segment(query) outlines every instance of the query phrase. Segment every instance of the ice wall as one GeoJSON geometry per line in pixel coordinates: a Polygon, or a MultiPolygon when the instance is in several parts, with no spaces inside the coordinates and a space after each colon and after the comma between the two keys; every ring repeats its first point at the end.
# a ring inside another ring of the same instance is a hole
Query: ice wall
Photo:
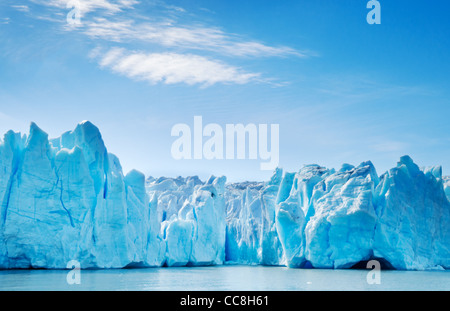
{"type": "Polygon", "coordinates": [[[277,169],[269,181],[226,184],[226,177],[212,177],[203,183],[198,177],[145,179],[143,174],[135,170],[124,176],[119,160],[107,151],[99,131],[94,125],[87,121],[52,141],[36,124],[31,124],[29,135],[7,132],[0,146],[0,268],[65,268],[69,261],[78,260],[83,268],[104,268],[213,265],[228,263],[274,265],[285,265],[295,268],[348,268],[371,259],[380,259],[387,267],[412,270],[449,268],[450,264],[450,178],[443,177],[440,166],[420,169],[409,156],[402,157],[397,166],[379,177],[372,162],[365,162],[355,167],[346,163],[338,171],[315,165],[308,165],[293,173],[277,169]]]}

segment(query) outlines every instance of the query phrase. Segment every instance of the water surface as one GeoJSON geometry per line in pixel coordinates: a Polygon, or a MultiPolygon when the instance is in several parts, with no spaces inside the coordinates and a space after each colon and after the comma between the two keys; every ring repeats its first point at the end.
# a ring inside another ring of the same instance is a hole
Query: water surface
{"type": "Polygon", "coordinates": [[[0,271],[0,290],[41,290],[45,291],[54,290],[86,290],[90,291],[105,290],[109,291],[122,290],[144,291],[199,290],[234,290],[238,291],[249,290],[287,291],[311,290],[450,290],[450,276],[449,271],[381,271],[381,284],[367,284],[367,273],[371,270],[332,270],[310,269],[290,269],[283,267],[242,266],[217,266],[211,267],[154,268],[142,269],[96,270],[81,270],[81,284],[68,285],[67,280],[68,270],[6,270],[0,271]]]}

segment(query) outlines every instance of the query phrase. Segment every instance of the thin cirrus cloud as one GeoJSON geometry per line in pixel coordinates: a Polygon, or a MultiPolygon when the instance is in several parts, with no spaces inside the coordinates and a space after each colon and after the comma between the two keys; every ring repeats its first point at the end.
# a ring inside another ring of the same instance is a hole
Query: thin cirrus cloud
{"type": "Polygon", "coordinates": [[[304,57],[311,56],[306,52],[301,52],[286,46],[276,47],[270,46],[259,42],[242,40],[239,36],[228,34],[221,30],[213,27],[207,27],[177,26],[170,23],[136,23],[132,20],[128,20],[112,21],[105,18],[96,18],[94,21],[87,23],[84,32],[87,35],[94,38],[107,40],[117,42],[123,42],[135,40],[143,42],[155,43],[167,47],[174,47],[188,49],[208,51],[231,56],[246,57],[285,57],[289,56],[304,57]]]}
{"type": "Polygon", "coordinates": [[[76,31],[94,40],[97,45],[110,46],[102,53],[95,49],[96,58],[101,67],[134,80],[143,80],[153,84],[158,83],[170,84],[183,83],[190,85],[198,84],[202,86],[207,86],[219,83],[228,84],[244,84],[257,81],[263,81],[267,82],[274,79],[264,78],[258,73],[248,72],[238,67],[227,64],[223,59],[224,55],[229,61],[235,58],[274,57],[297,57],[302,58],[314,55],[309,52],[299,51],[286,46],[272,46],[253,40],[248,40],[236,34],[227,33],[219,28],[191,22],[178,22],[189,14],[189,21],[192,15],[183,8],[170,6],[160,1],[155,2],[165,11],[176,12],[175,16],[172,14],[166,15],[153,12],[153,16],[140,16],[134,8],[145,3],[134,0],[31,0],[35,2],[52,8],[65,9],[75,6],[81,11],[81,25],[64,25],[65,29],[69,31],[76,31]],[[145,50],[145,45],[157,45],[165,51],[161,53],[151,53],[144,51],[134,51],[135,43],[145,50]],[[123,48],[115,48],[119,43],[123,48]]]}
{"type": "Polygon", "coordinates": [[[29,12],[30,9],[29,8],[27,5],[11,5],[12,8],[18,11],[25,12],[29,12]]]}
{"type": "Polygon", "coordinates": [[[213,60],[201,56],[195,55],[172,53],[152,53],[132,52],[119,48],[112,48],[104,54],[99,57],[99,63],[101,67],[108,68],[114,72],[132,79],[147,81],[153,84],[161,82],[166,84],[185,83],[189,85],[200,84],[204,86],[208,86],[217,83],[225,83],[245,84],[259,77],[259,74],[253,73],[245,73],[241,69],[213,60]]]}
{"type": "Polygon", "coordinates": [[[109,14],[113,14],[121,12],[125,9],[134,8],[132,7],[140,2],[133,0],[32,0],[32,2],[45,6],[58,8],[63,9],[74,7],[77,7],[83,15],[84,14],[98,10],[102,10],[109,14]]]}

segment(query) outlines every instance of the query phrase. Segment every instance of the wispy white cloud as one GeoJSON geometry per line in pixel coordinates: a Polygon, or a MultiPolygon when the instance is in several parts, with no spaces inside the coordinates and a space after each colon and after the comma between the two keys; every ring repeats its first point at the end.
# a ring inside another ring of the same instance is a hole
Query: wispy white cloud
{"type": "Polygon", "coordinates": [[[11,5],[12,8],[19,11],[24,12],[29,12],[30,9],[29,8],[27,5],[11,5]]]}
{"type": "Polygon", "coordinates": [[[139,2],[136,0],[32,0],[33,2],[50,7],[53,7],[63,9],[74,7],[78,8],[81,12],[83,14],[98,10],[102,10],[110,14],[118,13],[126,9],[130,9],[139,2]]]}
{"type": "Polygon", "coordinates": [[[153,53],[131,52],[124,49],[114,48],[99,57],[99,63],[101,67],[109,69],[118,74],[120,74],[132,79],[147,81],[153,84],[161,82],[166,84],[185,83],[189,85],[199,84],[203,86],[207,86],[219,83],[227,83],[244,84],[253,81],[259,77],[259,74],[253,73],[247,73],[236,67],[225,64],[221,62],[197,55],[170,53],[153,53]]]}
{"type": "Polygon", "coordinates": [[[239,36],[227,33],[215,27],[199,26],[189,26],[175,25],[167,22],[153,23],[146,22],[138,23],[132,20],[119,20],[113,21],[106,18],[98,18],[86,24],[84,32],[90,37],[117,42],[137,41],[153,43],[161,45],[165,47],[173,47],[187,49],[201,50],[234,56],[244,57],[248,56],[255,57],[282,57],[286,56],[305,57],[309,56],[308,53],[299,51],[285,46],[274,47],[255,41],[249,40],[245,40],[239,36]]]}
{"type": "Polygon", "coordinates": [[[169,5],[165,7],[167,8],[167,9],[178,12],[184,13],[187,11],[183,8],[178,6],[173,5],[169,5]]]}
{"type": "Polygon", "coordinates": [[[283,85],[269,78],[261,78],[259,73],[248,72],[238,67],[226,63],[235,58],[274,57],[312,57],[312,53],[300,51],[286,46],[273,46],[256,40],[248,39],[241,35],[226,32],[220,28],[193,21],[195,15],[178,6],[174,6],[158,0],[150,2],[151,14],[146,13],[139,15],[138,0],[31,0],[44,6],[66,10],[75,7],[81,10],[81,23],[73,25],[62,20],[67,31],[76,31],[96,41],[96,45],[109,46],[106,53],[99,53],[96,58],[102,68],[108,68],[113,72],[137,80],[145,80],[151,83],[185,83],[190,85],[197,84],[204,86],[220,83],[244,84],[253,81],[265,82],[276,86],[283,85]],[[137,45],[141,51],[151,48],[153,52],[131,52],[137,45]],[[118,43],[127,49],[110,48],[118,43]],[[164,52],[154,53],[155,49],[164,52]],[[86,14],[93,11],[96,14],[86,14]]]}

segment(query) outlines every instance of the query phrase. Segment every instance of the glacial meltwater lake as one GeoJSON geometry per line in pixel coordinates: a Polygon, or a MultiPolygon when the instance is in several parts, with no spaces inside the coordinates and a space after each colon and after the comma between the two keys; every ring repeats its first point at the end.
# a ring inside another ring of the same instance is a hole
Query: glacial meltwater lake
{"type": "Polygon", "coordinates": [[[382,270],[380,276],[380,284],[367,284],[367,274],[372,270],[333,270],[311,269],[290,269],[283,267],[244,266],[231,266],[194,267],[133,269],[103,270],[81,270],[80,278],[81,284],[69,285],[67,281],[68,270],[6,270],[0,271],[0,290],[21,290],[30,291],[34,290],[51,291],[80,290],[95,291],[102,290],[111,291],[120,290],[143,291],[190,291],[207,290],[227,291],[231,290],[238,291],[250,290],[285,291],[326,290],[450,290],[450,271],[404,271],[382,270]]]}

